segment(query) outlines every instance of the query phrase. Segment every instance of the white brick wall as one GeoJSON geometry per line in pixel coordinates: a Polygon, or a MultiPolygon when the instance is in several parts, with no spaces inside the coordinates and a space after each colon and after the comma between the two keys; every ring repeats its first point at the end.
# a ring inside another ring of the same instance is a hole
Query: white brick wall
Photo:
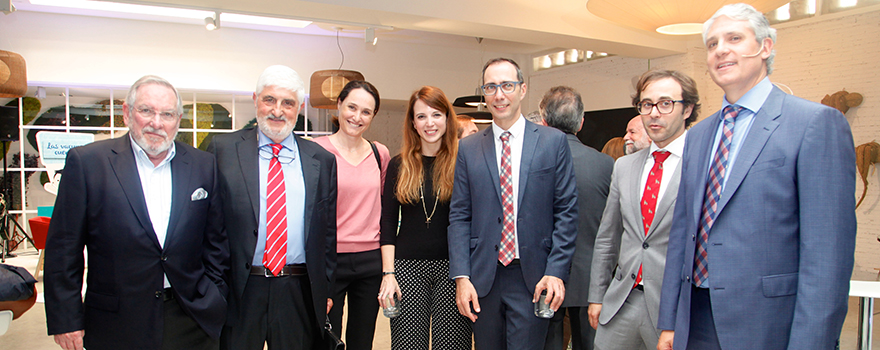
{"type": "MultiPolygon", "coordinates": [[[[855,145],[880,140],[880,64],[880,39],[880,10],[800,25],[789,25],[778,29],[777,57],[771,81],[788,85],[797,96],[818,102],[827,94],[831,94],[844,88],[848,91],[861,93],[864,97],[862,105],[849,110],[846,116],[852,127],[855,145]]],[[[650,68],[676,69],[691,75],[698,85],[703,106],[700,120],[719,109],[723,93],[712,81],[705,67],[705,52],[699,39],[693,41],[687,53],[649,60],[620,57],[615,57],[532,73],[530,77],[529,105],[536,109],[542,94],[554,85],[568,85],[581,92],[587,110],[597,110],[628,107],[633,89],[631,80],[650,68]]],[[[880,171],[872,171],[869,177],[869,186],[866,198],[857,212],[859,226],[856,248],[854,278],[874,280],[880,266],[880,171]]],[[[855,195],[859,195],[863,189],[859,179],[855,195]]]]}

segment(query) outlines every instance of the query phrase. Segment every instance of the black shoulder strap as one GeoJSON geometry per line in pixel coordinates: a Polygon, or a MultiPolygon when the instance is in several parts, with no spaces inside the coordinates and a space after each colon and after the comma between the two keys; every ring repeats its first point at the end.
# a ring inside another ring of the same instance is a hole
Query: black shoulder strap
{"type": "Polygon", "coordinates": [[[381,172],[382,163],[381,165],[381,158],[379,154],[378,150],[374,142],[370,141],[367,142],[369,142],[372,149],[374,155],[376,159],[378,166],[381,172]]]}

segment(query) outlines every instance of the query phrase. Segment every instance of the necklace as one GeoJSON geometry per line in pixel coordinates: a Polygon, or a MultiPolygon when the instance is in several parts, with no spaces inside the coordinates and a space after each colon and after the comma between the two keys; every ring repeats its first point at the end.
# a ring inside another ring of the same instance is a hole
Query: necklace
{"type": "Polygon", "coordinates": [[[424,214],[425,212],[426,219],[425,224],[426,222],[426,227],[430,227],[431,220],[434,215],[436,211],[437,206],[439,197],[439,195],[435,195],[435,201],[434,206],[430,215],[428,215],[428,214],[425,203],[424,196],[424,190],[423,192],[424,182],[420,188],[420,198],[422,203],[424,214]]]}

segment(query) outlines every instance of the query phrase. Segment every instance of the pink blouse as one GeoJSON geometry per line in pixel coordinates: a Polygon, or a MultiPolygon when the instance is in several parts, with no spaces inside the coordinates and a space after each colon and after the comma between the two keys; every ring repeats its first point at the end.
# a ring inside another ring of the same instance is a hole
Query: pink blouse
{"type": "Polygon", "coordinates": [[[390,157],[390,153],[386,146],[378,142],[374,142],[380,155],[382,165],[380,170],[373,153],[369,153],[355,165],[351,164],[342,157],[338,149],[334,148],[328,136],[312,139],[317,143],[336,156],[337,166],[337,253],[350,253],[367,251],[379,248],[382,186],[390,157]]]}

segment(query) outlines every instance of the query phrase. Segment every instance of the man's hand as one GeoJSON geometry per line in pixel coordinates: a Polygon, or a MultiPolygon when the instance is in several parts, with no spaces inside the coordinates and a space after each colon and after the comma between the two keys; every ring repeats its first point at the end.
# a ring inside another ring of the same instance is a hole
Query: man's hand
{"type": "Polygon", "coordinates": [[[657,350],[673,350],[674,331],[668,330],[662,330],[657,346],[657,350]]]}
{"type": "Polygon", "coordinates": [[[54,335],[54,339],[56,343],[61,346],[65,350],[83,350],[83,344],[84,330],[77,331],[61,334],[54,335]]]}
{"type": "Polygon", "coordinates": [[[456,287],[456,304],[460,314],[468,318],[474,323],[478,318],[477,313],[481,312],[478,300],[478,295],[469,278],[462,277],[455,279],[456,287]],[[471,310],[473,306],[473,313],[471,310]]]}
{"type": "Polygon", "coordinates": [[[589,322],[592,328],[597,329],[598,325],[598,319],[601,312],[602,307],[602,303],[590,303],[588,308],[588,312],[589,322]]]}
{"type": "Polygon", "coordinates": [[[333,303],[332,299],[330,298],[328,298],[327,301],[327,314],[329,314],[331,309],[332,309],[333,303]]]}
{"type": "Polygon", "coordinates": [[[549,303],[551,309],[555,312],[560,308],[563,302],[565,293],[565,289],[563,281],[558,277],[546,275],[537,283],[533,297],[533,303],[537,302],[543,289],[547,291],[545,302],[549,303]]]}

